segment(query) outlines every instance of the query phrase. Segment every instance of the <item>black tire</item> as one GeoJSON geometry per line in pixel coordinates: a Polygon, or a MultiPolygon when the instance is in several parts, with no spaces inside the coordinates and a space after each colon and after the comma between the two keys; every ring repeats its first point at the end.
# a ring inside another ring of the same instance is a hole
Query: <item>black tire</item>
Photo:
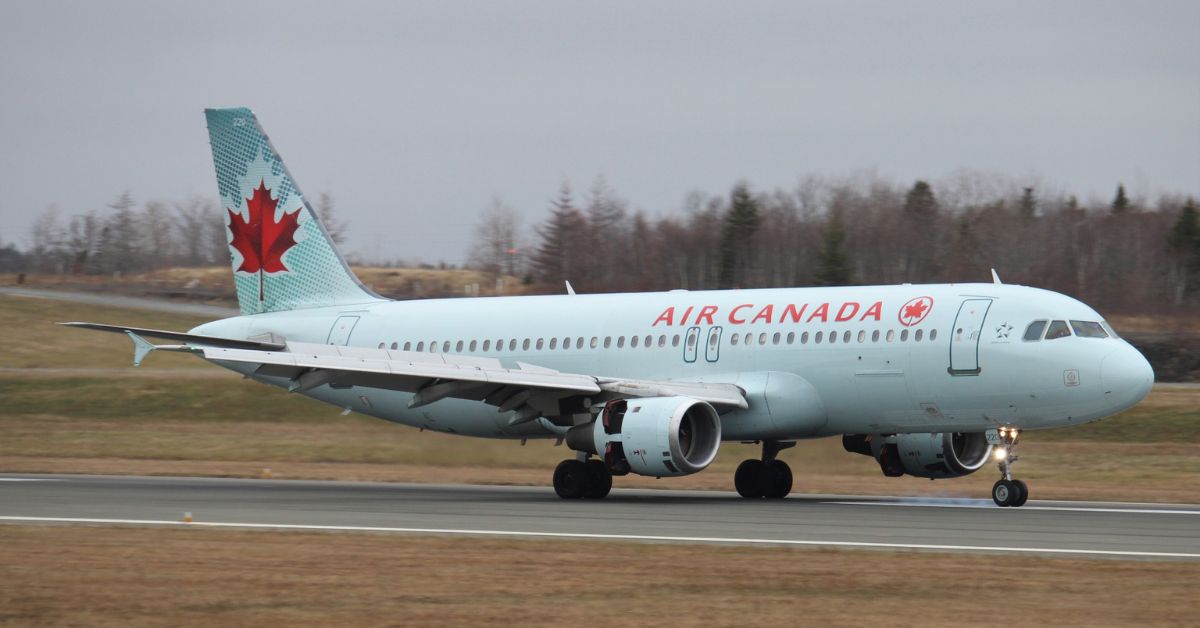
{"type": "Polygon", "coordinates": [[[1006,480],[999,480],[994,485],[992,491],[992,497],[997,506],[1004,507],[1008,507],[1013,505],[1019,496],[1019,490],[1013,481],[1006,480]]]}
{"type": "Polygon", "coordinates": [[[577,499],[583,497],[591,484],[591,472],[585,463],[578,460],[570,459],[561,462],[554,471],[553,480],[555,492],[561,499],[577,499]]]}
{"type": "Polygon", "coordinates": [[[782,499],[790,493],[793,485],[793,474],[788,464],[781,460],[773,460],[765,463],[766,490],[764,496],[769,499],[782,499]]]}
{"type": "Polygon", "coordinates": [[[1013,507],[1021,507],[1027,502],[1029,495],[1027,484],[1020,480],[1012,480],[1013,483],[1016,487],[1018,491],[1017,499],[1012,504],[1013,507]]]}
{"type": "Polygon", "coordinates": [[[583,497],[590,499],[603,499],[608,495],[612,487],[613,477],[610,471],[601,460],[592,459],[586,462],[586,466],[591,475],[589,486],[584,492],[583,497]]]}
{"type": "Polygon", "coordinates": [[[767,491],[767,470],[763,461],[756,459],[749,459],[742,462],[735,472],[735,487],[738,493],[744,498],[753,499],[764,497],[767,491]]]}

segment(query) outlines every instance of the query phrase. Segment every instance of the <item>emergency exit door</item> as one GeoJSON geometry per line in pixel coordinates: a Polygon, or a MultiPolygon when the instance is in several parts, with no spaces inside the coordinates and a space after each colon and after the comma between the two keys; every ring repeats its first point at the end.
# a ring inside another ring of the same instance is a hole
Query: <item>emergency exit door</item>
{"type": "Polygon", "coordinates": [[[979,351],[984,322],[992,301],[991,299],[966,299],[961,304],[950,335],[950,363],[948,371],[951,375],[959,376],[968,375],[978,375],[981,371],[979,351]]]}

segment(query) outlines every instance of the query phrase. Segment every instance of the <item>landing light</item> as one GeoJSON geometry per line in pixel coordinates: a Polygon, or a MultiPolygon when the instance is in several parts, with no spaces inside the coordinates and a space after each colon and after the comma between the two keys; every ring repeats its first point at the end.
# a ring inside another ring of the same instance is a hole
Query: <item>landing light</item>
{"type": "Polygon", "coordinates": [[[994,452],[994,459],[998,461],[1004,460],[1007,456],[1007,449],[1004,447],[997,447],[994,452]]]}

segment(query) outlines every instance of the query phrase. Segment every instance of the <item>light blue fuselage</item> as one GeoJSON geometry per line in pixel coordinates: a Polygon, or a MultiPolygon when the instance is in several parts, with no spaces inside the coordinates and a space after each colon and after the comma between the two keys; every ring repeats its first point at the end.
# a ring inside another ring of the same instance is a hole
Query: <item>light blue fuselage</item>
{"type": "MultiPolygon", "coordinates": [[[[446,353],[492,357],[514,367],[518,361],[560,371],[610,377],[735,383],[746,391],[750,407],[722,415],[722,437],[726,440],[789,439],[865,433],[979,432],[1000,426],[1034,429],[1078,424],[1110,416],[1134,405],[1148,393],[1154,376],[1143,356],[1122,339],[1073,336],[1023,341],[1025,330],[1034,320],[1102,322],[1095,310],[1070,297],[1040,289],[998,284],[953,284],[478,298],[388,302],[242,316],[201,325],[191,333],[248,339],[268,333],[296,341],[391,349],[446,353]]],[[[409,410],[410,393],[364,388],[334,389],[321,385],[305,395],[387,420],[423,428],[483,437],[530,438],[555,436],[536,422],[509,427],[510,415],[481,402],[447,399],[409,410]]],[[[261,381],[286,387],[287,380],[254,376],[261,381]]]]}

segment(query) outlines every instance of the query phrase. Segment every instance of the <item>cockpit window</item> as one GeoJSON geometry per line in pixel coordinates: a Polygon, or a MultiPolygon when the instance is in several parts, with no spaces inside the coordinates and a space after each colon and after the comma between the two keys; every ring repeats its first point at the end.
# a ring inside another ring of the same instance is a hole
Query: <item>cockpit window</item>
{"type": "Polygon", "coordinates": [[[1100,323],[1109,336],[1113,338],[1119,338],[1118,334],[1115,331],[1106,321],[1100,321],[1100,323]]]}
{"type": "Polygon", "coordinates": [[[1049,324],[1045,338],[1047,340],[1051,340],[1070,336],[1071,332],[1066,322],[1061,320],[1055,320],[1049,324]]]}
{"type": "Polygon", "coordinates": [[[1107,338],[1108,334],[1099,322],[1088,321],[1070,320],[1071,326],[1076,336],[1088,338],[1107,338]]]}
{"type": "Polygon", "coordinates": [[[1036,320],[1029,324],[1029,325],[1025,331],[1023,339],[1026,341],[1036,341],[1040,340],[1047,323],[1045,320],[1036,320]]]}

